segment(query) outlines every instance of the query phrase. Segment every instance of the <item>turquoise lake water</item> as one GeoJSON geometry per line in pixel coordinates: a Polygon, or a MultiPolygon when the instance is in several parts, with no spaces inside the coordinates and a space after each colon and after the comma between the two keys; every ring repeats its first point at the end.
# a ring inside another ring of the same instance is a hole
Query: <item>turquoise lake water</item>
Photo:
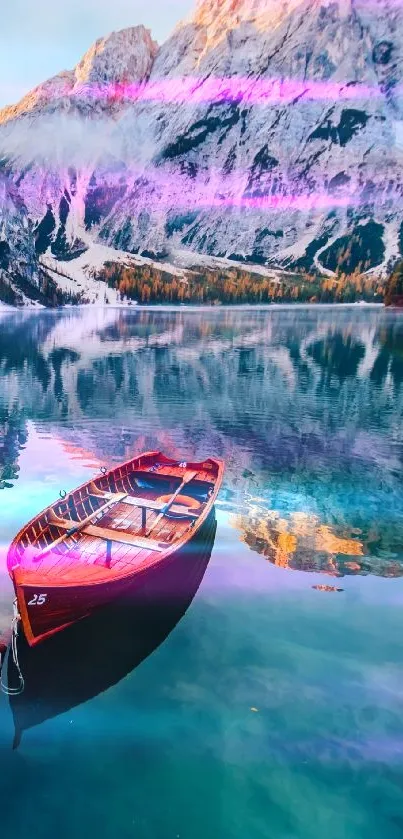
{"type": "Polygon", "coordinates": [[[27,691],[19,698],[0,697],[0,799],[3,836],[19,838],[186,839],[397,839],[403,832],[403,313],[359,307],[287,307],[262,310],[203,310],[70,309],[56,312],[4,314],[0,317],[0,629],[10,622],[12,590],[4,568],[7,545],[20,526],[45,505],[107,466],[145,450],[158,449],[185,460],[222,456],[228,466],[213,525],[204,542],[205,559],[184,584],[185,596],[165,612],[151,602],[143,614],[127,604],[32,655],[20,647],[27,691]]]}

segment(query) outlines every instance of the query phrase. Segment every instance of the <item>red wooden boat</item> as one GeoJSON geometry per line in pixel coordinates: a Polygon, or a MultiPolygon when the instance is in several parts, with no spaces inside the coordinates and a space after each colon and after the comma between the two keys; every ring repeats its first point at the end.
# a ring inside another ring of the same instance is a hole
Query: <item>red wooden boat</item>
{"type": "Polygon", "coordinates": [[[150,452],[137,457],[86,483],[46,509],[27,524],[18,534],[9,549],[7,563],[16,593],[18,614],[28,643],[32,646],[84,618],[116,598],[147,585],[162,566],[170,563],[198,532],[212,509],[222,482],[224,465],[222,461],[210,458],[200,463],[179,463],[158,452],[150,452]]]}

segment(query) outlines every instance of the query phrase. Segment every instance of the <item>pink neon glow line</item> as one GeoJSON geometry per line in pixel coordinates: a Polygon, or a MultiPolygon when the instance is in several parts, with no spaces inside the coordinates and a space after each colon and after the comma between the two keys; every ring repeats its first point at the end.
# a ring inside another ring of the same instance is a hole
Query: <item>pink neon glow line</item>
{"type": "MultiPolygon", "coordinates": [[[[249,182],[248,171],[238,169],[224,177],[221,172],[211,169],[193,178],[180,172],[171,162],[168,167],[150,166],[143,170],[125,167],[124,174],[126,188],[120,193],[122,171],[110,172],[101,168],[97,177],[97,185],[117,190],[117,212],[122,202],[123,213],[138,212],[144,209],[154,212],[185,209],[196,210],[210,209],[227,210],[245,210],[267,212],[280,212],[285,210],[308,211],[358,205],[368,201],[363,193],[363,184],[351,182],[347,187],[329,192],[324,184],[313,191],[303,180],[298,184],[297,175],[288,182],[280,171],[278,175],[265,173],[253,183],[249,182]]],[[[19,185],[19,191],[27,206],[36,205],[39,191],[43,200],[52,203],[55,190],[70,189],[70,177],[67,170],[59,170],[55,179],[55,174],[39,165],[36,171],[31,170],[19,185]]],[[[93,171],[92,167],[85,166],[80,169],[75,185],[74,200],[75,207],[83,209],[93,171]]],[[[386,183],[378,184],[377,201],[392,205],[403,200],[398,188],[391,196],[385,191],[386,183]]]]}
{"type": "MultiPolygon", "coordinates": [[[[200,179],[193,180],[176,172],[166,174],[157,168],[150,171],[139,172],[127,171],[126,176],[127,189],[123,200],[137,212],[143,209],[155,212],[161,211],[185,209],[196,210],[211,209],[230,210],[281,211],[285,210],[308,211],[336,207],[347,207],[359,202],[359,192],[351,189],[340,194],[331,194],[324,190],[314,192],[300,191],[293,193],[291,183],[288,191],[284,184],[278,194],[256,195],[248,195],[247,184],[247,177],[241,173],[225,178],[213,173],[207,184],[200,179]]],[[[34,180],[20,186],[21,193],[28,204],[34,201],[37,192],[35,176],[34,180]]],[[[76,184],[75,201],[84,204],[90,173],[76,184]],[[83,194],[80,200],[81,189],[83,194]]],[[[100,180],[111,188],[118,185],[112,173],[106,177],[102,176],[100,180]]],[[[41,173],[42,191],[46,188],[46,177],[41,173]]],[[[68,185],[68,179],[61,174],[60,181],[68,185]]],[[[47,198],[52,203],[52,191],[47,198]]]]}
{"type": "Polygon", "coordinates": [[[373,98],[382,95],[382,91],[379,87],[361,83],[352,83],[285,79],[257,79],[253,77],[209,78],[203,80],[195,77],[164,79],[140,83],[111,82],[106,84],[82,84],[49,86],[41,91],[41,96],[49,100],[65,96],[81,99],[128,101],[155,101],[168,104],[186,103],[191,104],[205,103],[218,101],[231,102],[243,101],[248,104],[272,105],[277,103],[293,101],[301,97],[305,100],[314,101],[348,101],[373,98]]]}

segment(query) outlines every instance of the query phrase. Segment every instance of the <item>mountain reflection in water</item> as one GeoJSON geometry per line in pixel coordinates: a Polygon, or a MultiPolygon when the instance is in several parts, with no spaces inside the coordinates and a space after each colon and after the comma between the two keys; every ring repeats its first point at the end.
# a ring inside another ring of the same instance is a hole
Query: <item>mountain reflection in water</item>
{"type": "Polygon", "coordinates": [[[144,450],[161,449],[176,457],[201,459],[212,453],[226,460],[227,470],[221,498],[245,515],[238,524],[247,544],[279,565],[337,575],[369,573],[399,577],[403,564],[401,469],[403,454],[403,321],[399,313],[369,307],[335,308],[284,307],[265,310],[159,310],[73,309],[55,312],[2,314],[0,336],[0,486],[6,492],[18,493],[19,461],[33,427],[38,437],[35,454],[40,460],[50,438],[59,441],[67,456],[88,465],[113,464],[144,450]],[[253,503],[245,501],[250,495],[263,499],[258,517],[253,503]]]}

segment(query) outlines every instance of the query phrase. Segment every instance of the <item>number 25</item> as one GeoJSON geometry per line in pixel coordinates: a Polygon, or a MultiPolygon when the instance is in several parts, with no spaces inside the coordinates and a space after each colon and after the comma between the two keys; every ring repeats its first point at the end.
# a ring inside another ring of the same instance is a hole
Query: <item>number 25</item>
{"type": "Polygon", "coordinates": [[[32,600],[28,601],[28,605],[31,606],[35,605],[39,606],[43,605],[46,602],[47,598],[47,594],[41,593],[43,594],[34,594],[32,600]]]}

